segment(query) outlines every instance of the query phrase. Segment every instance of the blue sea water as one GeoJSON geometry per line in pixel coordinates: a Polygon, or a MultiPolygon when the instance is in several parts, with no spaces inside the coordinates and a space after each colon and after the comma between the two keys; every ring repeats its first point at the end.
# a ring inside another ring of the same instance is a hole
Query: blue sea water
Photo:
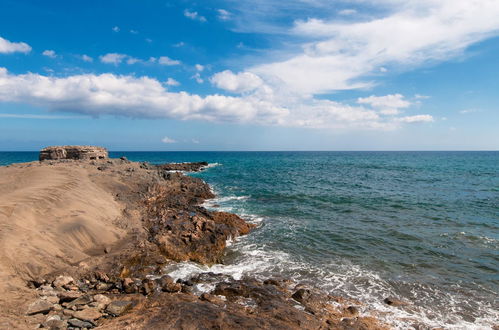
{"type": "MultiPolygon", "coordinates": [[[[172,162],[207,161],[214,165],[201,173],[190,174],[206,180],[217,194],[217,199],[206,202],[206,207],[238,213],[245,218],[258,224],[256,231],[231,243],[223,265],[208,267],[187,263],[168,269],[174,277],[185,277],[206,270],[228,273],[237,278],[246,274],[264,278],[278,274],[318,286],[334,294],[355,298],[367,304],[362,310],[374,307],[380,317],[400,328],[414,327],[418,324],[466,329],[488,329],[499,322],[499,152],[113,152],[112,157],[125,156],[131,160],[155,163],[172,162]],[[400,308],[386,306],[382,300],[389,296],[409,301],[411,305],[400,308]]],[[[0,165],[36,160],[37,153],[4,153],[0,154],[0,165]]]]}

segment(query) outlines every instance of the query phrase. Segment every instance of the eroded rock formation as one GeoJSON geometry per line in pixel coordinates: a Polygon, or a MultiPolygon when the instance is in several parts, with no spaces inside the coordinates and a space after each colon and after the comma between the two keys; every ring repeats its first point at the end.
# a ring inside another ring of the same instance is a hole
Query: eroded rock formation
{"type": "Polygon", "coordinates": [[[107,149],[101,147],[91,146],[52,146],[43,149],[40,151],[39,158],[40,161],[47,160],[61,160],[65,159],[78,160],[89,160],[104,159],[108,158],[108,153],[107,149]]]}

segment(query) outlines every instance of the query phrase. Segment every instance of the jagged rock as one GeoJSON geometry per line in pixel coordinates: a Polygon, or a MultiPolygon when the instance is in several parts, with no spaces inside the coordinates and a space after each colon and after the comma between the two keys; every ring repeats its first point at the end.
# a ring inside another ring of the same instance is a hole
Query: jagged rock
{"type": "Polygon", "coordinates": [[[100,311],[96,308],[89,308],[74,312],[73,317],[81,320],[86,321],[92,322],[101,317],[102,315],[100,311]]]}
{"type": "Polygon", "coordinates": [[[111,301],[111,299],[106,296],[101,294],[98,294],[93,296],[94,301],[100,304],[108,305],[111,301]]]}
{"type": "Polygon", "coordinates": [[[66,307],[68,308],[72,308],[74,306],[81,305],[85,305],[90,303],[93,301],[92,297],[88,295],[84,295],[68,303],[67,303],[66,307]]]}
{"type": "Polygon", "coordinates": [[[79,292],[77,291],[62,291],[58,293],[58,297],[59,296],[61,302],[67,302],[72,301],[82,296],[83,295],[79,292]]]}
{"type": "Polygon", "coordinates": [[[192,162],[190,163],[172,163],[157,165],[157,168],[164,171],[181,171],[196,172],[201,170],[205,167],[208,166],[208,162],[192,162]]]}
{"type": "Polygon", "coordinates": [[[84,328],[92,328],[94,327],[92,323],[73,318],[74,319],[69,319],[68,322],[71,326],[83,329],[84,328]]]}
{"type": "Polygon", "coordinates": [[[66,276],[60,275],[52,283],[54,287],[62,287],[67,285],[71,283],[74,283],[74,279],[70,276],[66,276]]]}
{"type": "Polygon", "coordinates": [[[167,275],[166,275],[161,277],[161,278],[157,280],[159,285],[164,292],[171,292],[169,293],[177,292],[181,291],[182,287],[182,285],[178,283],[175,283],[171,277],[167,275]]]}
{"type": "Polygon", "coordinates": [[[49,302],[46,300],[39,299],[31,304],[28,308],[27,313],[29,315],[33,315],[41,313],[45,314],[49,312],[53,309],[53,304],[49,302]]]}
{"type": "Polygon", "coordinates": [[[81,160],[104,159],[108,158],[108,153],[107,149],[101,147],[91,146],[51,146],[53,147],[48,147],[41,150],[39,156],[39,161],[48,160],[59,160],[64,159],[81,160]]]}
{"type": "Polygon", "coordinates": [[[302,288],[303,289],[298,289],[292,296],[292,298],[299,302],[303,302],[311,295],[310,290],[302,288]]]}
{"type": "Polygon", "coordinates": [[[121,315],[124,313],[132,307],[132,302],[130,301],[113,301],[107,306],[106,311],[111,314],[117,316],[121,315]]]}
{"type": "Polygon", "coordinates": [[[59,297],[55,296],[49,296],[44,299],[53,304],[59,304],[60,300],[59,297]]]}
{"type": "Polygon", "coordinates": [[[61,319],[62,318],[58,315],[52,315],[47,318],[45,322],[42,323],[43,327],[46,328],[53,330],[59,330],[66,329],[67,327],[67,322],[61,319]]]}

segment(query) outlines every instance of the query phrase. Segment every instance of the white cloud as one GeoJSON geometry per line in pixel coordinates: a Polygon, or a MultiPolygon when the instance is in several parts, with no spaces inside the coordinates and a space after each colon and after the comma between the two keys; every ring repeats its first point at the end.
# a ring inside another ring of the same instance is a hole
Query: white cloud
{"type": "Polygon", "coordinates": [[[88,62],[93,62],[93,58],[85,54],[84,54],[80,57],[83,61],[88,62]]]}
{"type": "Polygon", "coordinates": [[[225,70],[214,75],[210,78],[210,82],[217,86],[217,87],[231,92],[240,93],[249,92],[255,90],[263,85],[263,80],[258,76],[252,73],[248,72],[243,72],[236,74],[229,70],[225,70]]]}
{"type": "Polygon", "coordinates": [[[186,9],[184,11],[184,16],[193,20],[197,20],[201,22],[205,22],[208,20],[203,16],[199,15],[197,11],[192,12],[186,9]]]}
{"type": "Polygon", "coordinates": [[[172,45],[173,47],[177,47],[176,48],[185,46],[185,42],[178,42],[178,43],[172,45]]]}
{"type": "Polygon", "coordinates": [[[136,63],[138,62],[141,62],[141,60],[136,58],[132,57],[129,56],[126,61],[128,65],[129,64],[131,65],[136,63]]]}
{"type": "Polygon", "coordinates": [[[204,66],[200,64],[196,64],[195,67],[197,71],[201,72],[203,71],[205,67],[204,66]]]}
{"type": "Polygon", "coordinates": [[[109,53],[99,57],[102,63],[111,64],[117,65],[121,63],[124,59],[128,57],[128,56],[124,54],[114,53],[109,53]]]}
{"type": "Polygon", "coordinates": [[[357,10],[353,9],[343,9],[338,12],[339,15],[346,16],[353,15],[357,13],[357,10]]]}
{"type": "Polygon", "coordinates": [[[173,139],[168,137],[165,137],[160,141],[166,144],[170,144],[177,143],[177,141],[173,139]]]}
{"type": "Polygon", "coordinates": [[[158,63],[162,65],[170,66],[177,65],[181,64],[181,62],[177,60],[174,60],[170,58],[167,56],[162,56],[158,59],[158,63]]]}
{"type": "Polygon", "coordinates": [[[0,113],[0,118],[22,119],[46,119],[50,120],[55,119],[80,119],[84,117],[78,116],[70,116],[50,115],[26,114],[18,114],[0,113]]]}
{"type": "Polygon", "coordinates": [[[201,84],[205,82],[204,81],[201,76],[200,73],[197,73],[191,77],[191,79],[195,79],[197,83],[201,84]]]}
{"type": "Polygon", "coordinates": [[[132,34],[136,35],[140,33],[136,30],[131,29],[129,32],[132,34]]]}
{"type": "Polygon", "coordinates": [[[192,139],[191,142],[194,144],[199,144],[200,142],[200,141],[196,139],[192,139]]]}
{"type": "Polygon", "coordinates": [[[232,13],[224,9],[218,9],[217,11],[218,15],[217,18],[223,21],[230,20],[232,16],[232,13]]]}
{"type": "Polygon", "coordinates": [[[12,42],[8,40],[1,37],[0,38],[0,54],[4,53],[5,54],[13,53],[17,52],[26,53],[24,54],[29,53],[32,49],[29,45],[23,42],[12,42]]]}
{"type": "Polygon", "coordinates": [[[42,52],[42,56],[43,55],[47,57],[54,58],[58,57],[57,56],[54,50],[46,50],[42,52]]]}
{"type": "Polygon", "coordinates": [[[430,115],[416,115],[412,116],[408,116],[399,118],[397,118],[397,121],[405,123],[409,123],[428,122],[433,122],[434,120],[434,118],[430,115]]]}
{"type": "Polygon", "coordinates": [[[296,47],[278,60],[273,59],[268,62],[246,69],[270,81],[271,80],[297,93],[306,94],[318,94],[341,90],[368,88],[375,84],[371,75],[382,67],[389,68],[395,66],[399,69],[411,69],[423,64],[446,60],[458,56],[470,45],[499,34],[499,2],[495,0],[382,0],[378,1],[365,0],[381,8],[379,16],[355,21],[335,20],[333,14],[330,19],[310,18],[306,20],[298,20],[288,34],[298,42],[296,47]]]}
{"type": "Polygon", "coordinates": [[[178,86],[181,84],[178,81],[170,77],[169,77],[165,83],[166,85],[171,86],[178,86]]]}
{"type": "Polygon", "coordinates": [[[357,103],[362,104],[368,104],[373,108],[378,110],[381,114],[388,115],[395,115],[400,113],[400,109],[407,108],[411,105],[411,102],[405,100],[403,95],[399,94],[392,94],[390,95],[380,96],[376,96],[372,95],[368,97],[362,98],[358,98],[357,103]]]}
{"type": "Polygon", "coordinates": [[[119,32],[120,30],[120,28],[118,26],[114,26],[112,29],[113,32],[119,32]]]}
{"type": "Polygon", "coordinates": [[[275,105],[270,102],[251,97],[239,98],[220,95],[210,95],[203,97],[183,92],[173,93],[166,90],[158,80],[146,77],[121,76],[110,74],[95,75],[91,74],[75,75],[61,78],[30,73],[19,75],[9,74],[5,68],[0,68],[0,102],[13,102],[29,104],[45,108],[52,111],[61,111],[88,115],[92,116],[107,115],[141,118],[169,118],[183,120],[198,120],[228,122],[247,122],[264,124],[271,124],[279,122],[279,118],[288,113],[287,109],[275,105]]]}

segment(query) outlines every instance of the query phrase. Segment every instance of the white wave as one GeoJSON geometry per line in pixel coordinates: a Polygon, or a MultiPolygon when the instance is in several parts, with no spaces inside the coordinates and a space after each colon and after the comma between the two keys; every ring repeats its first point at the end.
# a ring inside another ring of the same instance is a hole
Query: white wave
{"type": "Polygon", "coordinates": [[[222,166],[223,164],[215,162],[216,163],[210,163],[206,166],[204,167],[205,169],[210,168],[216,167],[218,166],[222,166]]]}

